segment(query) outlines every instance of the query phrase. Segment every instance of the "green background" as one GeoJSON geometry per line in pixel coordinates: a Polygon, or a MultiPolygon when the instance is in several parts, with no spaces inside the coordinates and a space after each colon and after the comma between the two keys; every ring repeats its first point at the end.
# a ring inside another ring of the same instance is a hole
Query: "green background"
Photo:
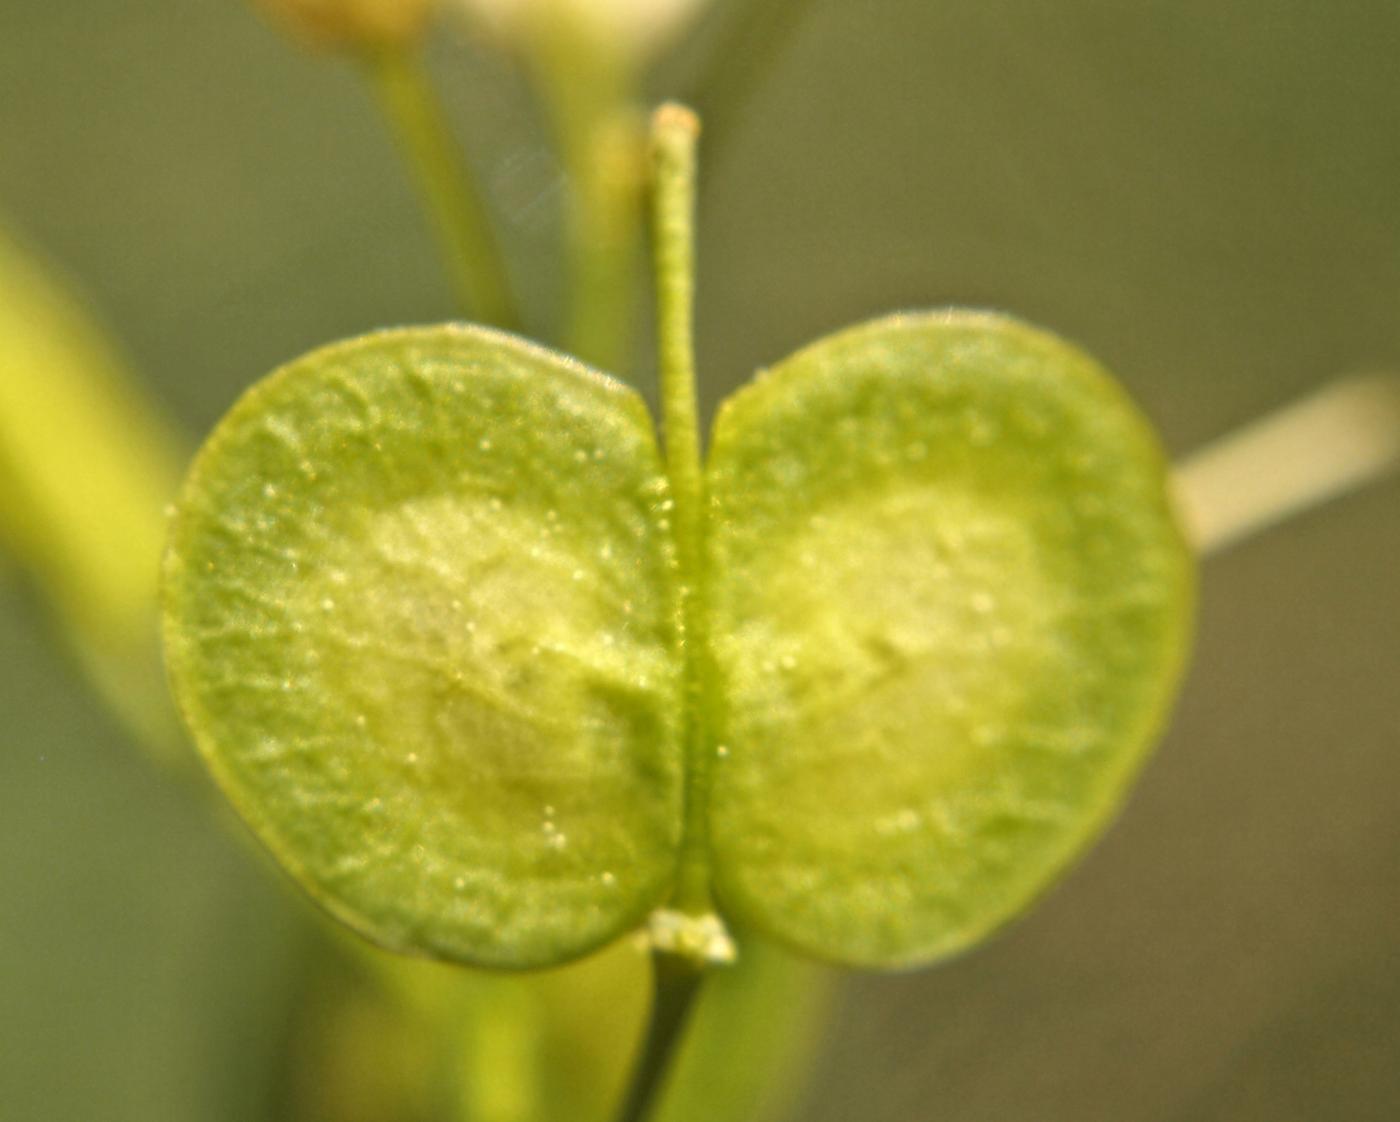
{"type": "MultiPolygon", "coordinates": [[[[880,312],[955,303],[1005,308],[1075,339],[1121,376],[1178,455],[1342,373],[1400,363],[1400,8],[1388,0],[851,2],[819,1],[742,109],[718,118],[702,201],[698,352],[707,401],[814,336],[880,312]]],[[[1173,728],[1119,823],[1086,861],[1023,922],[972,955],[923,974],[850,980],[800,1117],[813,1121],[1392,1119],[1400,1113],[1400,485],[1394,479],[1206,563],[1197,657],[1173,728]]],[[[193,434],[205,431],[253,378],[316,344],[375,326],[447,318],[451,303],[402,171],[366,92],[346,66],[299,53],[233,0],[0,0],[0,212],[77,281],[168,410],[193,434]]],[[[23,578],[0,572],[0,1117],[38,1121],[258,1119],[282,1080],[305,938],[299,912],[208,807],[146,765],[83,688],[23,578]]],[[[518,80],[500,60],[444,37],[433,58],[500,214],[537,324],[556,304],[557,171],[518,80]]],[[[657,93],[683,92],[717,26],[712,20],[656,72],[657,93]]]]}

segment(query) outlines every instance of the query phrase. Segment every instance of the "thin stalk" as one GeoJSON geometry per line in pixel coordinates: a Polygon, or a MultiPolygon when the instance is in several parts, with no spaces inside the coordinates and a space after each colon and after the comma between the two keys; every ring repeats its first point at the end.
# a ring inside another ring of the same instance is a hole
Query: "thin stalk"
{"type": "Polygon", "coordinates": [[[605,370],[620,370],[626,365],[632,333],[640,238],[642,139],[637,116],[630,107],[621,107],[588,123],[566,155],[570,193],[566,218],[569,253],[569,305],[566,335],[572,353],[605,370]]]}
{"type": "Polygon", "coordinates": [[[562,343],[570,353],[601,369],[620,373],[629,358],[641,246],[642,194],[645,177],[645,139],[642,119],[633,103],[635,88],[631,68],[597,39],[592,23],[555,4],[533,29],[532,76],[550,114],[565,175],[566,189],[564,223],[567,281],[567,302],[562,343]]]}
{"type": "Polygon", "coordinates": [[[655,992],[646,1035],[617,1122],[643,1122],[650,1117],[671,1068],[700,987],[702,974],[696,963],[665,953],[656,953],[653,957],[655,992]]]}
{"type": "Polygon", "coordinates": [[[545,1010],[541,1009],[539,992],[510,976],[485,976],[475,979],[473,987],[454,1004],[454,1017],[440,1031],[447,1074],[445,1081],[455,1096],[445,1116],[466,1122],[517,1122],[541,1117],[546,1084],[543,1046],[545,1010]]]}
{"type": "Polygon", "coordinates": [[[1262,418],[1195,453],[1174,469],[1173,483],[1189,535],[1202,554],[1213,554],[1287,519],[1400,468],[1400,378],[1382,375],[1342,380],[1301,401],[1262,418]]]}
{"type": "Polygon", "coordinates": [[[652,130],[652,208],[659,367],[665,455],[673,505],[672,518],[681,576],[681,606],[686,679],[686,793],[681,861],[674,904],[679,911],[696,916],[709,912],[708,836],[705,809],[711,767],[704,725],[704,666],[708,640],[705,597],[702,578],[704,498],[693,351],[694,223],[698,118],[686,108],[668,103],[654,113],[652,130]]]}
{"type": "Polygon", "coordinates": [[[488,210],[456,142],[420,60],[407,49],[391,48],[371,54],[366,61],[371,82],[396,135],[400,149],[415,175],[423,202],[433,224],[462,307],[470,318],[506,329],[517,329],[520,323],[505,265],[492,230],[488,210]]]}

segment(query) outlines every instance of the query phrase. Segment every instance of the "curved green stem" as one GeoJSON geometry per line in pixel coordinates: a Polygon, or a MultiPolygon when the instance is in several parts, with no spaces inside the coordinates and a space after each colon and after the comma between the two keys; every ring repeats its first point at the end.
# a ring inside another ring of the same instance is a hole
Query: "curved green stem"
{"type": "Polygon", "coordinates": [[[384,110],[394,128],[401,151],[415,172],[422,198],[435,227],[461,303],[470,318],[507,329],[519,328],[519,320],[505,266],[492,232],[487,208],[459,151],[420,61],[405,49],[390,48],[367,57],[368,72],[384,110]]]}
{"type": "Polygon", "coordinates": [[[668,103],[654,114],[652,138],[652,208],[659,364],[666,463],[674,506],[672,513],[681,577],[681,604],[686,673],[686,793],[683,843],[674,906],[692,916],[710,911],[706,809],[711,763],[704,723],[704,667],[708,640],[703,575],[704,488],[701,461],[693,345],[694,245],[695,182],[699,121],[689,109],[668,103]]]}
{"type": "Polygon", "coordinates": [[[672,1065],[699,991],[702,974],[697,964],[677,956],[658,952],[652,957],[655,976],[655,994],[646,1035],[628,1090],[618,1117],[618,1122],[645,1122],[651,1115],[672,1065]]]}

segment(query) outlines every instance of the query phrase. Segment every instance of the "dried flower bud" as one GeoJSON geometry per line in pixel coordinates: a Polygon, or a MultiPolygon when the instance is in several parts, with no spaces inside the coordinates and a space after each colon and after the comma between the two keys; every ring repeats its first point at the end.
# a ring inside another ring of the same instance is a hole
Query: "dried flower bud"
{"type": "Polygon", "coordinates": [[[415,38],[421,31],[435,4],[435,0],[254,0],[257,4],[279,22],[300,36],[322,46],[345,49],[368,48],[397,45],[415,38]]]}

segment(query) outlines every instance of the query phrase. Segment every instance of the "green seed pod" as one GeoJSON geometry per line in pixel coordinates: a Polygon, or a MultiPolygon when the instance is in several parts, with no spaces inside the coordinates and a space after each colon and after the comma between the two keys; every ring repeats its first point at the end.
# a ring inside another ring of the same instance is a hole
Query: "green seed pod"
{"type": "Polygon", "coordinates": [[[325,907],[382,944],[481,965],[524,968],[566,961],[642,924],[729,944],[720,921],[667,909],[683,852],[689,878],[697,855],[723,915],[823,959],[881,969],[921,964],[968,946],[1025,907],[1105,825],[1163,723],[1185,657],[1194,565],[1168,503],[1164,459],[1139,413],[1092,360],[1052,336],[999,316],[954,312],[881,320],[820,341],[761,377],[721,408],[706,470],[702,556],[677,550],[669,495],[649,418],[636,394],[567,360],[498,333],[457,327],[388,332],[313,353],[254,387],[214,432],[187,481],[165,570],[165,633],[175,695],[213,771],[259,836],[325,907]]]}
{"type": "Polygon", "coordinates": [[[1054,337],[999,316],[957,313],[893,317],[815,343],[736,394],[717,417],[708,470],[716,754],[709,825],[721,904],[757,928],[822,958],[880,968],[921,964],[962,949],[1023,908],[1105,823],[1163,723],[1187,648],[1194,562],[1166,500],[1165,464],[1150,430],[1114,383],[1091,360],[1054,337]]]}
{"type": "Polygon", "coordinates": [[[635,392],[540,349],[480,328],[390,331],[315,352],[256,385],[220,424],[198,457],[183,493],[164,572],[166,651],[177,700],[214,775],[260,838],[324,907],[382,945],[495,967],[544,966],[582,955],[638,924],[668,891],[680,824],[679,682],[671,549],[659,512],[667,495],[648,413],[635,392]]]}

